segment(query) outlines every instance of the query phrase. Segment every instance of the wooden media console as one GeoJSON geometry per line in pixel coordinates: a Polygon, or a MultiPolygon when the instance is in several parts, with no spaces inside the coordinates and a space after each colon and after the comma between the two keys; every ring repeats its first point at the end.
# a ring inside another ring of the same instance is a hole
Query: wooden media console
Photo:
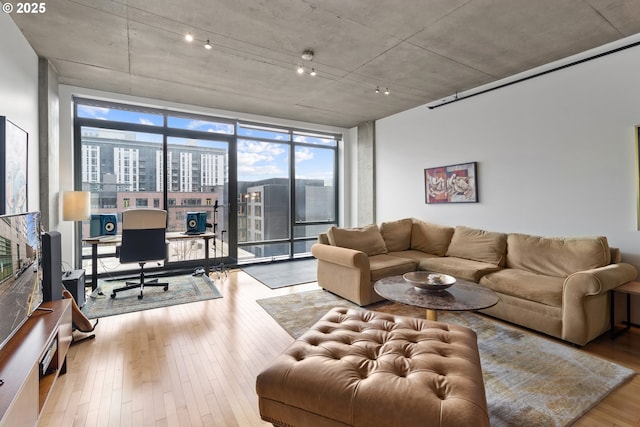
{"type": "Polygon", "coordinates": [[[72,340],[72,311],[70,298],[41,304],[42,310],[35,311],[30,317],[0,351],[0,403],[0,427],[20,427],[35,426],[49,395],[58,376],[66,372],[66,355],[72,340]]]}

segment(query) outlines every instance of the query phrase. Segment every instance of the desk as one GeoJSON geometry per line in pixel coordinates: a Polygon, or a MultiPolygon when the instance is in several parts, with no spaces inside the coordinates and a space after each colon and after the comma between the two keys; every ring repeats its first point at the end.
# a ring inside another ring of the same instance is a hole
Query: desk
{"type": "MultiPolygon", "coordinates": [[[[92,261],[91,278],[91,285],[93,291],[97,288],[97,272],[98,246],[103,245],[117,245],[121,244],[121,235],[113,235],[111,236],[105,236],[83,239],[83,242],[92,245],[91,256],[92,261]]],[[[207,232],[200,234],[186,234],[183,232],[167,232],[165,236],[167,241],[172,241],[196,239],[203,239],[205,242],[205,273],[209,275],[209,264],[210,260],[209,255],[209,241],[215,237],[215,234],[211,232],[207,232]]]]}

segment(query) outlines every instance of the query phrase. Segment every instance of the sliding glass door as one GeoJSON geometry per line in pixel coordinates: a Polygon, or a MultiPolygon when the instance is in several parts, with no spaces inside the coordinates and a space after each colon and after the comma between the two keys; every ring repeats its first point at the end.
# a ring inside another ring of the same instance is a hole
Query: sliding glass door
{"type": "Polygon", "coordinates": [[[269,127],[252,124],[239,124],[238,129],[238,231],[238,262],[291,258],[309,255],[312,244],[316,242],[318,233],[325,231],[337,221],[337,198],[336,185],[337,139],[331,136],[300,132],[295,130],[269,127]]]}
{"type": "Polygon", "coordinates": [[[244,136],[238,139],[237,147],[238,159],[238,228],[237,232],[239,245],[238,260],[244,262],[266,258],[273,259],[290,256],[290,175],[289,162],[291,149],[290,144],[280,142],[289,136],[285,133],[240,127],[240,133],[244,136]]]}
{"type": "Polygon", "coordinates": [[[294,234],[293,249],[294,255],[309,253],[313,244],[317,241],[318,234],[326,231],[331,225],[337,225],[337,193],[335,184],[337,180],[336,152],[333,139],[300,135],[296,135],[293,139],[300,143],[295,145],[295,179],[294,183],[295,189],[294,196],[295,204],[294,211],[295,215],[293,226],[294,234]]]}

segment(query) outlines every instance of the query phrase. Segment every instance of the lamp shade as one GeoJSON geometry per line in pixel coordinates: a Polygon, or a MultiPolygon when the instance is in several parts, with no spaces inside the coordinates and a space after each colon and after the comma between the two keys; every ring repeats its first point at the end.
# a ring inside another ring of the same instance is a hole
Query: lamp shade
{"type": "Polygon", "coordinates": [[[78,191],[65,191],[63,194],[63,220],[68,221],[81,221],[90,219],[90,192],[78,191]]]}

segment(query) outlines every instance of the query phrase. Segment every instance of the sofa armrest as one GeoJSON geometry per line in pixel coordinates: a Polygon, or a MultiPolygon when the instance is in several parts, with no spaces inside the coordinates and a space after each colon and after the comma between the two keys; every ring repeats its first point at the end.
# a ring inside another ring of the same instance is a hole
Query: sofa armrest
{"type": "Polygon", "coordinates": [[[312,254],[318,259],[317,280],[319,286],[361,306],[364,306],[381,299],[373,290],[370,277],[371,275],[369,258],[367,254],[360,251],[347,248],[323,244],[314,244],[311,249],[312,254]]]}
{"type": "Polygon", "coordinates": [[[638,273],[635,267],[630,264],[624,263],[617,263],[594,269],[577,272],[572,274],[565,279],[563,290],[563,304],[566,303],[565,298],[573,296],[578,298],[605,293],[625,283],[633,280],[637,277],[638,273]]]}
{"type": "Polygon", "coordinates": [[[566,278],[563,285],[562,306],[562,338],[579,345],[583,345],[604,331],[609,326],[608,293],[612,289],[636,278],[638,273],[635,267],[626,263],[617,263],[594,269],[574,273],[566,278]]]}
{"type": "Polygon", "coordinates": [[[364,252],[352,249],[329,245],[323,244],[314,244],[311,249],[312,255],[319,260],[334,264],[336,264],[347,267],[370,270],[368,255],[364,252]]]}

